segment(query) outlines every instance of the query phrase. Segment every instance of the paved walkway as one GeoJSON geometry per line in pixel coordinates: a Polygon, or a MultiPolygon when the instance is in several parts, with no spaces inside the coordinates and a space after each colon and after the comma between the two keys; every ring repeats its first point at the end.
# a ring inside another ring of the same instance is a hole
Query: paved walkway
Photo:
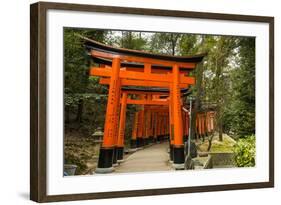
{"type": "Polygon", "coordinates": [[[169,155],[167,151],[168,147],[168,142],[164,142],[164,143],[152,145],[143,149],[137,151],[132,154],[126,158],[126,160],[119,165],[120,166],[115,167],[115,172],[118,173],[134,172],[155,171],[165,171],[169,170],[173,171],[173,170],[169,162],[169,155]]]}

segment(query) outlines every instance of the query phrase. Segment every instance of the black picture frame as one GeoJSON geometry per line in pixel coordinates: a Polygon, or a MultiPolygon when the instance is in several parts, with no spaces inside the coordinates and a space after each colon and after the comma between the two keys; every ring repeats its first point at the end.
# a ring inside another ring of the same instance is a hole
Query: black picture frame
{"type": "Polygon", "coordinates": [[[227,14],[180,11],[151,9],[118,7],[60,3],[38,2],[30,6],[30,86],[30,178],[30,199],[37,202],[51,202],[56,201],[79,200],[108,198],[141,196],[201,192],[244,189],[274,187],[274,17],[256,16],[227,14]],[[132,14],[165,17],[163,16],[188,18],[209,19],[249,22],[260,22],[269,24],[269,104],[269,131],[268,135],[269,139],[269,181],[265,182],[220,185],[170,188],[158,189],[122,191],[111,192],[95,193],[60,195],[47,195],[47,176],[46,144],[47,130],[46,122],[47,110],[47,84],[46,75],[47,71],[46,62],[46,43],[47,35],[46,14],[49,9],[72,11],[101,12],[107,13],[132,14]]]}

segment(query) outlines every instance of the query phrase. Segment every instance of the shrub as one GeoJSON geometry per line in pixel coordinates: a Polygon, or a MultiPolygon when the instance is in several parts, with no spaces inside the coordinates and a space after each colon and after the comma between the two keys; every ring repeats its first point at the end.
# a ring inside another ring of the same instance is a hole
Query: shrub
{"type": "Polygon", "coordinates": [[[238,167],[251,167],[255,166],[255,157],[256,153],[255,146],[255,136],[253,135],[249,136],[247,136],[244,138],[239,139],[235,145],[233,150],[234,152],[234,158],[235,162],[238,167]]]}
{"type": "MultiPolygon", "coordinates": [[[[96,154],[94,151],[95,151],[95,145],[92,138],[76,137],[69,137],[69,136],[65,138],[65,140],[64,145],[65,143],[64,152],[64,163],[67,164],[72,164],[77,165],[77,169],[76,170],[75,175],[80,175],[85,174],[89,171],[89,167],[87,165],[88,162],[91,161],[96,154]]],[[[78,134],[76,133],[71,133],[74,134],[78,134]]]]}

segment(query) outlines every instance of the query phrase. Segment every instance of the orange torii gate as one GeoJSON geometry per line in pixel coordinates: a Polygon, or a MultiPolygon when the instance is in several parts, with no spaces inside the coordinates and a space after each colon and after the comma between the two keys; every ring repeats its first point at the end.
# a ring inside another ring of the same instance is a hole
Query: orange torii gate
{"type": "Polygon", "coordinates": [[[155,136],[170,135],[170,143],[173,148],[173,164],[176,169],[184,169],[184,143],[183,138],[184,132],[183,127],[181,89],[186,88],[195,83],[195,78],[188,75],[203,59],[204,55],[188,56],[177,56],[159,55],[133,50],[111,47],[86,38],[84,38],[86,47],[94,62],[100,65],[91,67],[89,75],[101,77],[100,83],[109,85],[108,101],[106,111],[103,142],[100,151],[98,165],[96,172],[103,173],[113,172],[113,166],[118,159],[122,160],[124,144],[124,134],[126,110],[127,104],[138,104],[141,108],[137,113],[134,122],[134,129],[132,135],[132,141],[144,136],[149,138],[151,133],[155,136]],[[128,96],[128,92],[121,88],[125,86],[136,86],[149,87],[150,90],[143,91],[133,90],[141,99],[132,99],[128,96]],[[166,107],[166,112],[155,112],[152,108],[150,114],[145,113],[145,106],[157,106],[166,107]],[[152,89],[157,87],[160,88],[166,88],[168,92],[163,93],[163,90],[152,89]],[[145,115],[150,115],[149,123],[143,119],[147,116],[145,115]],[[149,127],[148,130],[143,128],[149,127]]]}
{"type": "Polygon", "coordinates": [[[196,118],[196,139],[203,138],[209,134],[207,133],[210,133],[214,131],[214,124],[215,112],[213,111],[208,111],[206,112],[201,112],[197,113],[196,118]]]}
{"type": "MultiPolygon", "coordinates": [[[[130,91],[126,90],[122,90],[121,112],[120,116],[118,136],[118,142],[123,142],[117,144],[117,161],[122,161],[123,157],[124,143],[124,136],[126,116],[126,106],[129,104],[139,105],[140,109],[137,113],[137,119],[135,119],[136,124],[133,126],[135,126],[134,130],[132,134],[135,138],[132,137],[131,143],[132,147],[136,147],[133,145],[135,141],[135,145],[139,147],[139,145],[144,144],[148,144],[150,135],[151,133],[151,126],[150,128],[151,120],[151,112],[146,112],[147,110],[147,105],[162,105],[164,106],[168,104],[168,100],[152,100],[151,98],[151,94],[147,94],[147,98],[144,97],[144,94],[140,94],[140,98],[139,100],[127,98],[128,93],[129,94],[135,94],[137,93],[130,91]]],[[[139,94],[139,91],[136,92],[139,94]]],[[[115,159],[112,161],[115,162],[115,159]]]]}
{"type": "MultiPolygon", "coordinates": [[[[123,87],[121,91],[123,96],[122,95],[122,99],[129,94],[139,95],[139,100],[133,100],[127,97],[127,101],[122,100],[120,121],[119,128],[119,133],[124,133],[125,125],[120,122],[124,122],[126,116],[122,114],[124,104],[132,104],[139,105],[140,109],[135,113],[134,123],[132,132],[131,147],[133,149],[135,149],[156,141],[162,141],[164,137],[169,135],[168,126],[169,128],[169,108],[168,106],[170,102],[167,98],[167,94],[169,93],[169,90],[159,89],[153,89],[125,88],[123,87]],[[166,99],[159,99],[160,95],[162,97],[166,97],[166,99]]],[[[119,153],[117,156],[117,161],[122,160],[123,154],[123,149],[124,145],[120,149],[121,145],[117,145],[119,153]]],[[[125,137],[119,135],[117,139],[125,137]]],[[[186,92],[183,88],[182,92],[186,92]]]]}

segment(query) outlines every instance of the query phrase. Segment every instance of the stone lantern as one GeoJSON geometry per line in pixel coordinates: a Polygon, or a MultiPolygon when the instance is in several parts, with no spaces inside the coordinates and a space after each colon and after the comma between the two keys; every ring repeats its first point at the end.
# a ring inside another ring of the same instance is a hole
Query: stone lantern
{"type": "Polygon", "coordinates": [[[96,143],[100,143],[98,144],[102,143],[102,141],[104,133],[102,132],[100,127],[98,127],[94,133],[92,135],[93,139],[94,137],[94,142],[96,143]]]}

